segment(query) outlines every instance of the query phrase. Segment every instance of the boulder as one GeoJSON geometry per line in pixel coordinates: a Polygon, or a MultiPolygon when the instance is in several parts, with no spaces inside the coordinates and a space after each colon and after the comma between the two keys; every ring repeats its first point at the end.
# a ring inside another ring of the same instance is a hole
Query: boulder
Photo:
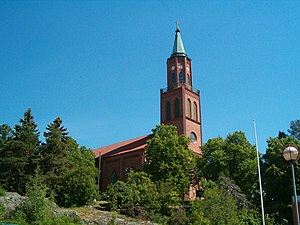
{"type": "Polygon", "coordinates": [[[4,196],[0,196],[0,203],[4,204],[5,210],[6,215],[10,214],[13,211],[23,202],[26,200],[26,197],[22,196],[19,194],[15,192],[6,192],[4,196]]]}

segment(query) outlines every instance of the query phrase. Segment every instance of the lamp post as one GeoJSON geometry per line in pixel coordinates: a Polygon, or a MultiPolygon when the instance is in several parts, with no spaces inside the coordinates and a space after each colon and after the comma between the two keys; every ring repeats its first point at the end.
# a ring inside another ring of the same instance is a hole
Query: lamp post
{"type": "Polygon", "coordinates": [[[286,161],[290,162],[291,167],[292,179],[293,185],[294,199],[296,215],[296,224],[299,225],[300,225],[299,220],[298,202],[297,195],[295,178],[294,167],[294,163],[297,161],[298,157],[298,149],[293,146],[289,144],[290,145],[286,146],[282,153],[283,156],[286,161]]]}

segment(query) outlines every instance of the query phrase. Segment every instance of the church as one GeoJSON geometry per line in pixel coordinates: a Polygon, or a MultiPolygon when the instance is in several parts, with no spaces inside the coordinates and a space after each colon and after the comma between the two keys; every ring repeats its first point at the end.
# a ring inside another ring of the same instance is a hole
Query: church
{"type": "MultiPolygon", "coordinates": [[[[194,89],[193,84],[192,61],[186,54],[181,36],[179,27],[177,22],[175,33],[175,37],[172,54],[167,60],[167,87],[160,90],[160,118],[161,124],[170,125],[175,125],[179,135],[183,134],[190,138],[191,142],[189,148],[194,151],[196,155],[202,155],[199,148],[202,144],[202,133],[200,95],[200,91],[194,89]]],[[[95,163],[100,172],[98,180],[99,190],[104,191],[110,183],[114,183],[118,180],[125,181],[127,173],[131,170],[141,171],[145,157],[145,148],[147,140],[151,139],[151,134],[128,140],[93,150],[95,157],[95,163]]]]}

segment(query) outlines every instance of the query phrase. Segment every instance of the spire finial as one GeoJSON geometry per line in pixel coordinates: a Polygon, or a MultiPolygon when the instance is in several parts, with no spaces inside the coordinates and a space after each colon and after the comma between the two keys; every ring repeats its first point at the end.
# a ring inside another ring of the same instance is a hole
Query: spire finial
{"type": "Polygon", "coordinates": [[[176,32],[180,31],[179,28],[179,23],[180,22],[176,21],[176,32]]]}
{"type": "Polygon", "coordinates": [[[183,44],[180,33],[179,27],[179,23],[180,22],[176,21],[175,41],[174,42],[172,55],[170,56],[186,56],[186,55],[183,44]]]}

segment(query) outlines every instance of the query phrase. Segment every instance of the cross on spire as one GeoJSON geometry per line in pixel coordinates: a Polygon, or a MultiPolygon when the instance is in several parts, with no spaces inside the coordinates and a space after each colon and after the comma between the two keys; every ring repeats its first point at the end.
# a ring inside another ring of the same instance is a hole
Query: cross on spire
{"type": "Polygon", "coordinates": [[[175,41],[174,42],[172,55],[170,56],[186,56],[186,55],[183,44],[180,33],[179,27],[179,23],[180,22],[176,21],[175,41]]]}

